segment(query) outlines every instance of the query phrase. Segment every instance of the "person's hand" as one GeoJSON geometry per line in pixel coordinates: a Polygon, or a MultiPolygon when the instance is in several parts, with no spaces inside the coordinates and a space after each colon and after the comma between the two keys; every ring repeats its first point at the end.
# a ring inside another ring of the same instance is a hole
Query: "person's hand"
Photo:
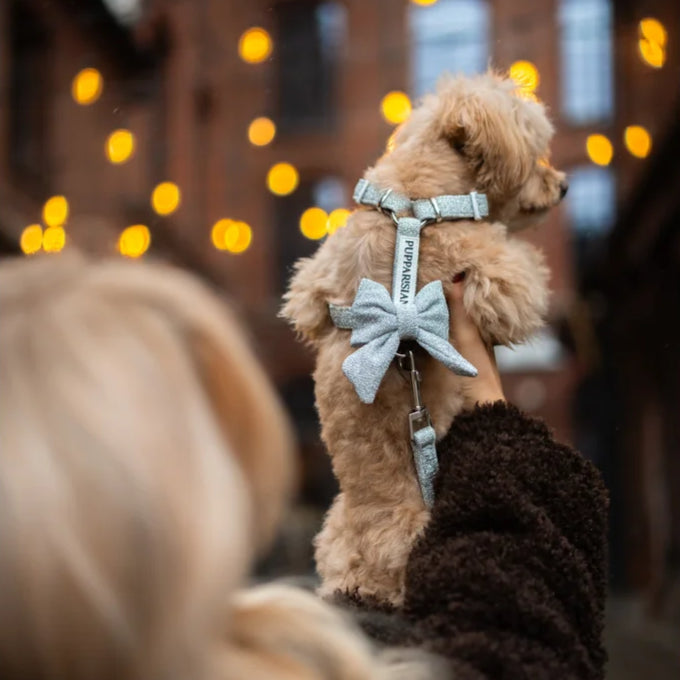
{"type": "Polygon", "coordinates": [[[500,400],[505,400],[492,346],[488,348],[483,341],[476,326],[469,317],[463,304],[464,282],[464,275],[459,274],[454,279],[448,297],[450,312],[450,334],[453,345],[461,355],[476,367],[478,375],[472,378],[463,376],[460,380],[463,387],[464,403],[464,408],[471,408],[478,404],[493,402],[500,400]]]}

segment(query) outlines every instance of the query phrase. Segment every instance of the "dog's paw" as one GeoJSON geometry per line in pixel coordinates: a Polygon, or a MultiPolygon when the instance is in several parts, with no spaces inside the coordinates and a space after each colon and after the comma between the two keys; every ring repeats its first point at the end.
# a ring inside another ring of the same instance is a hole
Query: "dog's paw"
{"type": "Polygon", "coordinates": [[[506,241],[506,247],[494,253],[494,257],[487,261],[479,260],[466,271],[464,299],[465,307],[478,328],[484,340],[489,343],[505,345],[524,342],[544,324],[548,308],[548,288],[549,272],[543,254],[529,243],[516,239],[506,241]]]}

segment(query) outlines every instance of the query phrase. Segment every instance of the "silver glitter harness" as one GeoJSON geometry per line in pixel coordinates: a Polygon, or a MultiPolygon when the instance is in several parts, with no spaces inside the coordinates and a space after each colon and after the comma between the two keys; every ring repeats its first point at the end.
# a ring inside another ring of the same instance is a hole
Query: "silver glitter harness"
{"type": "Polygon", "coordinates": [[[351,329],[350,345],[359,348],[343,361],[343,371],[354,386],[361,401],[372,404],[380,384],[393,359],[397,358],[401,369],[409,372],[413,399],[413,409],[408,416],[414,462],[424,502],[430,508],[434,499],[433,482],[438,466],[435,442],[436,437],[427,408],[421,403],[420,378],[412,351],[399,353],[401,341],[414,341],[456,374],[475,377],[477,370],[459,354],[449,342],[449,313],[441,281],[432,281],[416,293],[420,234],[423,227],[443,220],[464,219],[480,220],[488,215],[488,203],[485,195],[474,192],[463,195],[446,195],[424,199],[412,199],[388,189],[384,191],[362,178],[356,185],[353,198],[358,204],[372,207],[391,217],[397,229],[391,295],[383,285],[366,278],[361,280],[354,302],[350,307],[329,305],[332,320],[338,328],[351,329]]]}

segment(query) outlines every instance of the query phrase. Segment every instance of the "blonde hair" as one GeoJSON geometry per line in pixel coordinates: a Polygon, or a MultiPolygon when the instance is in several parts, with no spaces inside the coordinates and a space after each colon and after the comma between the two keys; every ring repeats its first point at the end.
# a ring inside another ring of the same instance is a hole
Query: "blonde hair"
{"type": "Polygon", "coordinates": [[[236,323],[218,299],[191,277],[164,266],[114,261],[92,262],[76,256],[4,262],[0,267],[0,657],[3,678],[127,679],[132,678],[350,678],[375,677],[380,667],[366,643],[327,605],[295,589],[273,586],[240,592],[256,552],[268,544],[289,494],[294,474],[291,437],[284,415],[236,323]]]}

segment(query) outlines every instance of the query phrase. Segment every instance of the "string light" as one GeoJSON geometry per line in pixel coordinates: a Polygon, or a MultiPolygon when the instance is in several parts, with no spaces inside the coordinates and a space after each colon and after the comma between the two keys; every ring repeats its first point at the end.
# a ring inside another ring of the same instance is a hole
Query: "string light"
{"type": "Polygon", "coordinates": [[[665,64],[666,58],[667,31],[663,24],[658,20],[654,18],[645,18],[640,21],[638,25],[638,32],[639,36],[638,45],[638,49],[640,56],[645,63],[654,68],[660,68],[665,64]]]}
{"type": "Polygon", "coordinates": [[[639,31],[642,37],[655,42],[665,48],[667,41],[667,32],[663,24],[658,20],[654,18],[645,18],[639,22],[639,31]]]}
{"type": "Polygon", "coordinates": [[[42,246],[44,251],[50,253],[56,253],[61,251],[65,245],[66,239],[65,230],[60,226],[51,226],[44,231],[42,239],[42,246]]]}
{"type": "Polygon", "coordinates": [[[638,48],[640,56],[645,63],[654,68],[659,69],[665,64],[666,58],[666,53],[664,47],[655,42],[642,38],[638,42],[638,48]]]}
{"type": "Polygon", "coordinates": [[[246,222],[240,221],[236,221],[227,228],[224,238],[227,250],[233,254],[240,254],[248,249],[252,240],[252,229],[246,222]]]}
{"type": "Polygon", "coordinates": [[[216,222],[212,228],[211,233],[211,240],[213,244],[217,249],[230,252],[234,254],[239,254],[248,249],[252,241],[252,229],[246,222],[233,220],[234,219],[224,218],[216,222]]]}
{"type": "Polygon", "coordinates": [[[256,146],[266,146],[274,139],[276,132],[276,127],[272,120],[266,117],[258,117],[251,122],[248,128],[248,138],[251,143],[256,146]]]}
{"type": "Polygon", "coordinates": [[[44,205],[42,213],[43,217],[43,222],[49,227],[57,227],[62,225],[67,221],[69,213],[69,205],[67,200],[64,196],[60,195],[49,198],[44,205]]]}
{"type": "Polygon", "coordinates": [[[85,68],[78,73],[74,78],[72,82],[71,92],[74,100],[81,105],[90,105],[97,101],[101,95],[103,88],[103,79],[101,74],[96,68],[85,68]]]}
{"type": "Polygon", "coordinates": [[[322,238],[326,235],[329,216],[324,210],[318,207],[312,207],[305,210],[301,216],[299,226],[301,233],[307,238],[311,240],[318,240],[322,238]]]}
{"type": "Polygon", "coordinates": [[[149,248],[151,241],[151,235],[147,226],[140,224],[130,226],[123,230],[119,237],[117,247],[121,255],[132,258],[137,258],[142,256],[149,248]]]}
{"type": "Polygon", "coordinates": [[[612,144],[608,138],[601,134],[592,134],[587,137],[586,144],[586,151],[591,161],[596,164],[602,166],[607,166],[611,162],[613,155],[613,148],[612,144]]]}
{"type": "Polygon", "coordinates": [[[637,125],[626,126],[624,133],[624,142],[626,147],[631,154],[638,158],[644,158],[648,156],[651,150],[652,144],[651,135],[644,127],[637,125]]]}
{"type": "Polygon", "coordinates": [[[515,61],[510,67],[509,72],[510,78],[517,84],[517,94],[525,98],[536,100],[535,90],[539,87],[540,77],[538,69],[532,62],[525,60],[515,61]]]}
{"type": "Polygon", "coordinates": [[[340,228],[344,227],[352,211],[342,208],[338,208],[331,212],[328,217],[326,229],[329,234],[332,234],[340,228]]]}
{"type": "Polygon", "coordinates": [[[233,220],[224,218],[226,219],[221,219],[214,224],[211,231],[211,241],[216,249],[226,251],[227,249],[225,239],[225,234],[230,225],[233,223],[233,220]]]}
{"type": "Polygon", "coordinates": [[[39,251],[42,247],[43,231],[42,226],[38,224],[31,224],[23,229],[20,239],[20,245],[21,249],[24,254],[31,255],[39,251]]]}
{"type": "Polygon", "coordinates": [[[171,214],[179,207],[181,200],[181,193],[178,186],[172,182],[162,182],[155,187],[152,193],[151,200],[151,204],[154,211],[158,214],[164,216],[171,214]]]}
{"type": "Polygon", "coordinates": [[[384,118],[388,123],[397,124],[404,122],[410,116],[412,108],[409,97],[403,92],[399,91],[391,91],[382,98],[381,105],[381,111],[384,118]]]}
{"type": "Polygon", "coordinates": [[[299,181],[299,175],[297,170],[291,163],[282,162],[276,164],[269,169],[267,176],[267,186],[270,191],[275,194],[281,196],[290,194],[297,188],[299,181]]]}
{"type": "Polygon", "coordinates": [[[130,159],[135,149],[135,138],[132,132],[126,129],[118,129],[111,133],[107,139],[105,147],[106,156],[111,163],[116,164],[121,164],[130,159]]]}
{"type": "Polygon", "coordinates": [[[270,56],[273,49],[273,42],[268,32],[264,29],[260,27],[253,27],[246,30],[239,39],[238,48],[239,55],[243,61],[254,64],[263,62],[270,56]]]}

